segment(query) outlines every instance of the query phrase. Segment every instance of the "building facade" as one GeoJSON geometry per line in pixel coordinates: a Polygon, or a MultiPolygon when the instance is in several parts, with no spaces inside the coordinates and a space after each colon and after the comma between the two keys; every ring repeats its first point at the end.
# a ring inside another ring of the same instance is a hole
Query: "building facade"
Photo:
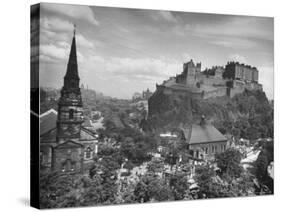
{"type": "Polygon", "coordinates": [[[176,76],[176,82],[182,84],[192,85],[195,84],[197,77],[200,74],[201,70],[201,63],[198,63],[195,65],[192,59],[188,62],[183,64],[183,72],[181,74],[176,76]]]}
{"type": "Polygon", "coordinates": [[[214,159],[215,155],[215,154],[224,152],[225,151],[229,148],[228,142],[226,137],[219,132],[213,125],[208,123],[203,119],[202,119],[200,123],[201,124],[192,124],[189,128],[183,129],[182,128],[184,138],[183,139],[188,143],[188,147],[191,155],[192,155],[194,159],[209,160],[214,159]]]}
{"type": "Polygon", "coordinates": [[[256,67],[248,66],[250,65],[241,64],[237,62],[228,62],[226,66],[225,67],[224,77],[226,78],[235,80],[235,79],[243,81],[253,82],[257,83],[258,81],[258,71],[256,67]]]}

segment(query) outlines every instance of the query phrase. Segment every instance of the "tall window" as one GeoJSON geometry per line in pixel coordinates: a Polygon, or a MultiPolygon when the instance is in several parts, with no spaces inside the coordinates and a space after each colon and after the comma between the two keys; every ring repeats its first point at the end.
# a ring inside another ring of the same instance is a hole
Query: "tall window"
{"type": "Polygon", "coordinates": [[[90,147],[87,147],[85,157],[86,159],[90,159],[91,157],[91,153],[92,151],[90,147]]]}
{"type": "Polygon", "coordinates": [[[69,119],[73,119],[74,115],[74,111],[75,110],[71,109],[69,111],[69,119]]]}
{"type": "Polygon", "coordinates": [[[196,150],[196,158],[199,158],[199,150],[196,150]]]}
{"type": "Polygon", "coordinates": [[[206,147],[205,150],[205,154],[208,154],[208,147],[206,147]]]}

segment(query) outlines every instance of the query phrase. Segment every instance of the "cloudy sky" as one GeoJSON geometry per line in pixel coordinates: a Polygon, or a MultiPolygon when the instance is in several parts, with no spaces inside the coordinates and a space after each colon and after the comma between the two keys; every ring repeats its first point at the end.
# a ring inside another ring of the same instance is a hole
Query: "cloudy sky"
{"type": "Polygon", "coordinates": [[[269,99],[273,98],[273,49],[274,45],[273,30],[273,18],[221,15],[177,12],[99,7],[78,6],[59,4],[49,4],[43,3],[41,7],[40,27],[40,82],[41,86],[61,88],[66,68],[73,32],[73,23],[76,23],[76,36],[79,72],[81,83],[86,84],[91,88],[113,97],[124,98],[130,98],[134,92],[149,88],[154,91],[156,83],[160,84],[163,80],[182,72],[182,64],[192,58],[195,62],[202,62],[203,68],[219,65],[225,65],[227,61],[234,60],[256,66],[259,70],[260,83],[264,84],[264,89],[269,99]]]}

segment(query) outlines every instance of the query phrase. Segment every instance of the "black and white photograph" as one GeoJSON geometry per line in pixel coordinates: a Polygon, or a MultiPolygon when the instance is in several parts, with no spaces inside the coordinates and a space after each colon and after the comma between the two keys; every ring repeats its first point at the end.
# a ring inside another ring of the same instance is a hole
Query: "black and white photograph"
{"type": "Polygon", "coordinates": [[[274,18],[262,16],[230,15],[210,13],[189,12],[187,7],[182,11],[140,9],[49,3],[41,3],[31,6],[30,34],[31,38],[31,115],[39,126],[31,129],[37,131],[34,142],[39,146],[31,146],[31,158],[31,169],[37,173],[39,195],[37,207],[42,209],[181,201],[242,197],[250,197],[274,194],[274,18]]]}

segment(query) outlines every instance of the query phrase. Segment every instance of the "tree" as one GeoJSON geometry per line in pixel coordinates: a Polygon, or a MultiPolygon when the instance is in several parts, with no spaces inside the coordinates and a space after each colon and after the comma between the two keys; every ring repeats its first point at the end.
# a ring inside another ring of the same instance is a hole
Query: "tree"
{"type": "Polygon", "coordinates": [[[230,176],[231,177],[240,177],[240,175],[243,169],[240,165],[240,162],[242,158],[242,156],[238,149],[231,148],[229,149],[228,149],[224,152],[215,155],[215,159],[218,167],[220,168],[222,173],[230,176]]]}
{"type": "Polygon", "coordinates": [[[245,196],[254,195],[254,185],[251,176],[246,172],[241,173],[239,178],[232,177],[228,175],[228,177],[220,178],[211,167],[207,166],[202,166],[197,169],[196,172],[195,178],[200,188],[199,194],[199,198],[213,198],[230,197],[245,196]]]}
{"type": "Polygon", "coordinates": [[[104,156],[97,161],[90,170],[90,175],[91,179],[95,179],[95,181],[100,182],[101,192],[100,191],[101,198],[103,203],[111,203],[114,201],[115,197],[117,194],[117,187],[116,183],[117,179],[117,171],[120,167],[120,166],[116,160],[111,156],[104,156]]]}
{"type": "Polygon", "coordinates": [[[128,159],[129,160],[133,163],[138,165],[148,160],[152,157],[148,154],[157,148],[156,147],[157,142],[156,139],[152,136],[148,135],[144,135],[137,131],[132,129],[126,129],[121,132],[120,137],[121,146],[120,147],[120,152],[123,157],[128,159]]]}
{"type": "Polygon", "coordinates": [[[68,174],[56,172],[49,173],[41,173],[40,180],[40,208],[57,208],[70,207],[87,206],[99,204],[104,204],[114,201],[108,198],[108,194],[102,183],[102,179],[98,176],[91,179],[89,177],[77,174],[68,174]]]}
{"type": "Polygon", "coordinates": [[[162,158],[152,158],[152,159],[148,164],[147,168],[148,172],[157,173],[162,173],[164,170],[164,159],[162,158]]]}
{"type": "Polygon", "coordinates": [[[138,202],[160,201],[164,201],[171,200],[173,199],[172,194],[172,193],[169,187],[166,183],[164,179],[152,173],[147,173],[149,174],[144,175],[137,184],[135,189],[134,192],[135,200],[138,202]]]}
{"type": "Polygon", "coordinates": [[[181,173],[177,173],[171,176],[170,179],[169,184],[172,191],[173,196],[175,200],[182,200],[186,197],[189,186],[187,177],[186,173],[182,172],[181,173]]]}
{"type": "Polygon", "coordinates": [[[262,147],[262,149],[255,163],[254,162],[255,175],[257,178],[260,184],[263,185],[267,186],[270,190],[271,193],[273,193],[273,188],[274,190],[273,184],[273,180],[268,174],[267,167],[268,169],[269,164],[273,161],[274,157],[273,152],[274,154],[273,147],[273,141],[271,142],[265,142],[262,147]]]}

